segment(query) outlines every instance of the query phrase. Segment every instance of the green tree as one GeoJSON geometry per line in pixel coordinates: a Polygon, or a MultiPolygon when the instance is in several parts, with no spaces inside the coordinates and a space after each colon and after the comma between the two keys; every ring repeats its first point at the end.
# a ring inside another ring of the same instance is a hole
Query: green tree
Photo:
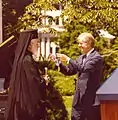
{"type": "Polygon", "coordinates": [[[19,16],[22,15],[23,15],[25,6],[27,6],[30,2],[31,4],[32,0],[23,1],[15,0],[2,0],[2,2],[3,10],[2,8],[3,14],[3,41],[5,40],[15,33],[16,31],[15,27],[14,27],[17,22],[19,16]]]}
{"type": "Polygon", "coordinates": [[[54,1],[48,0],[43,0],[37,1],[39,0],[34,0],[32,3],[25,8],[25,14],[24,12],[23,16],[20,16],[18,22],[16,26],[14,26],[17,31],[26,29],[35,28],[35,29],[41,27],[42,24],[41,21],[42,14],[45,14],[45,11],[50,10],[56,10],[56,9],[53,5],[53,3],[57,2],[57,0],[52,0],[54,1]]]}
{"type": "Polygon", "coordinates": [[[59,39],[58,40],[60,44],[61,48],[60,52],[65,53],[69,56],[75,58],[81,53],[78,47],[77,48],[77,44],[73,44],[73,43],[77,43],[76,39],[79,34],[86,31],[91,33],[95,36],[96,44],[96,49],[103,55],[105,66],[104,79],[106,79],[111,72],[118,66],[118,63],[116,59],[118,56],[117,52],[118,46],[118,38],[117,40],[118,32],[118,21],[117,17],[118,9],[118,5],[116,1],[112,2],[107,0],[69,0],[67,4],[66,2],[66,7],[64,8],[62,16],[63,16],[64,22],[65,27],[67,31],[66,32],[61,34],[59,39]],[[109,43],[109,40],[104,38],[100,38],[97,32],[96,31],[100,29],[103,29],[116,36],[116,39],[112,42],[111,40],[109,43]],[[68,48],[68,52],[67,50],[68,48]]]}

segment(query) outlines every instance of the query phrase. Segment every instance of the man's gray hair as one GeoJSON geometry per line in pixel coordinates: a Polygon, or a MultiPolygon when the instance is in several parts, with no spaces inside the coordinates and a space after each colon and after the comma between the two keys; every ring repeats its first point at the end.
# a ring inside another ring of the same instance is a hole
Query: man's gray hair
{"type": "Polygon", "coordinates": [[[85,32],[86,33],[81,33],[77,39],[79,40],[80,39],[86,42],[91,42],[91,47],[94,47],[95,41],[93,35],[89,33],[85,32]]]}

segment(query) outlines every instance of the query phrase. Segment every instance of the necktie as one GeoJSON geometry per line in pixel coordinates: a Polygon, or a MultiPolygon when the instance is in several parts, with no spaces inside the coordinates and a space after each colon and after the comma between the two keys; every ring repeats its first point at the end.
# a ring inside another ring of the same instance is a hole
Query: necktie
{"type": "Polygon", "coordinates": [[[83,65],[87,56],[86,55],[86,54],[83,56],[83,65]]]}

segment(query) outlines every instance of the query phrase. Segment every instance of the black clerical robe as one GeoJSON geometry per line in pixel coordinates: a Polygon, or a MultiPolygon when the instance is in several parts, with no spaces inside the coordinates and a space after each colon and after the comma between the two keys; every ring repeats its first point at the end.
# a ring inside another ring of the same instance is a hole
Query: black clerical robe
{"type": "MultiPolygon", "coordinates": [[[[45,118],[45,103],[46,87],[44,79],[42,77],[41,72],[40,74],[36,63],[33,59],[31,54],[26,54],[21,64],[20,65],[20,70],[18,65],[18,69],[17,67],[16,72],[15,76],[16,80],[13,84],[12,82],[13,85],[9,85],[11,86],[11,90],[9,94],[8,107],[8,109],[6,113],[6,120],[40,120],[38,119],[44,120],[45,118]]],[[[13,75],[11,78],[12,79],[13,75]]]]}

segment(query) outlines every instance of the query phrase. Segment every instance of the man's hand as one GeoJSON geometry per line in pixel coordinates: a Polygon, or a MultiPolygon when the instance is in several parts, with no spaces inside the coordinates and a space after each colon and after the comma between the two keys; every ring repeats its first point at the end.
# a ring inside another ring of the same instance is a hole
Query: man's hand
{"type": "Polygon", "coordinates": [[[58,59],[59,57],[59,60],[64,61],[66,61],[67,62],[69,58],[69,57],[64,54],[57,53],[56,55],[58,59]]]}
{"type": "Polygon", "coordinates": [[[57,60],[55,55],[49,54],[49,58],[52,62],[56,62],[56,60],[57,60]]]}

